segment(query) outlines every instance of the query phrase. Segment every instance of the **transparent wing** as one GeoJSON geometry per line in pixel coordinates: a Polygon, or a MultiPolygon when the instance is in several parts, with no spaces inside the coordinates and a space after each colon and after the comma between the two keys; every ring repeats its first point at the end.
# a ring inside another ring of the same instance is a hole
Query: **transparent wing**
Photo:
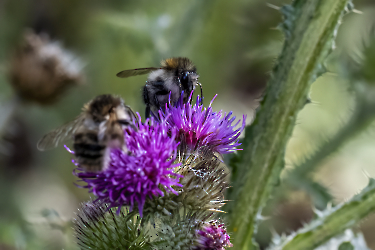
{"type": "Polygon", "coordinates": [[[83,126],[84,118],[84,114],[82,114],[79,116],[74,120],[48,133],[41,138],[37,144],[37,146],[38,150],[42,151],[56,147],[63,142],[64,142],[70,139],[73,139],[73,136],[77,130],[82,124],[83,126]]]}
{"type": "Polygon", "coordinates": [[[125,78],[133,76],[141,75],[150,73],[151,72],[159,69],[161,68],[150,67],[148,68],[142,68],[126,70],[119,72],[116,76],[121,78],[125,78]]]}

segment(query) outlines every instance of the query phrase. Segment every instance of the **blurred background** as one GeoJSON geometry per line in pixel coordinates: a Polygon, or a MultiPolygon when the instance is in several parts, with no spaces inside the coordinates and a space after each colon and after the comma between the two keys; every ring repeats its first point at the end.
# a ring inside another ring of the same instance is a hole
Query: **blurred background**
{"type": "MultiPolygon", "coordinates": [[[[160,1],[92,0],[0,0],[0,250],[17,249],[78,249],[72,236],[71,221],[80,203],[90,198],[88,192],[75,186],[76,179],[72,174],[71,155],[62,147],[40,153],[36,148],[36,143],[45,133],[75,118],[84,104],[97,95],[109,93],[121,95],[129,106],[143,115],[145,106],[142,102],[141,89],[146,80],[146,76],[121,79],[115,76],[117,72],[126,69],[157,66],[161,60],[169,57],[186,56],[196,64],[204,90],[206,105],[216,93],[218,96],[213,104],[214,110],[233,111],[238,118],[247,113],[247,124],[251,123],[273,64],[282,46],[283,34],[276,28],[282,18],[277,8],[290,1],[271,0],[267,3],[259,0],[203,0],[160,1]]],[[[371,0],[355,0],[354,4],[357,11],[346,16],[338,34],[336,49],[327,61],[327,72],[312,85],[310,96],[312,103],[306,105],[299,115],[298,122],[288,146],[286,156],[287,167],[283,174],[283,189],[277,193],[263,213],[271,218],[260,225],[258,240],[263,249],[269,244],[271,232],[288,233],[299,228],[314,217],[313,208],[323,205],[302,188],[288,184],[288,174],[311,153],[315,152],[341,128],[355,111],[355,84],[366,81],[361,76],[345,75],[349,71],[342,64],[341,54],[357,54],[375,22],[375,2],[371,0]]],[[[375,178],[375,130],[369,118],[367,123],[351,136],[338,151],[321,161],[314,168],[313,179],[328,189],[333,198],[333,204],[343,202],[367,185],[367,175],[375,178]]],[[[375,215],[362,223],[355,230],[362,231],[369,246],[375,249],[375,215]]],[[[375,59],[372,64],[366,64],[370,71],[375,68],[375,59]]]]}

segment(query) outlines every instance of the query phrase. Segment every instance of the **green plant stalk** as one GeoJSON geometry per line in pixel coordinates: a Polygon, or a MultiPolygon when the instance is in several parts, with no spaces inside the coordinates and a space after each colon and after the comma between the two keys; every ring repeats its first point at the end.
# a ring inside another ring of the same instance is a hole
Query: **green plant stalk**
{"type": "Polygon", "coordinates": [[[359,222],[372,212],[375,212],[375,179],[370,179],[368,186],[360,193],[356,195],[349,201],[343,204],[339,205],[328,211],[323,212],[323,215],[292,235],[287,237],[287,239],[279,246],[274,247],[270,249],[277,250],[312,250],[324,243],[331,238],[343,232],[344,230],[353,226],[359,222]]]}
{"type": "Polygon", "coordinates": [[[232,234],[235,249],[250,249],[255,246],[251,244],[255,229],[257,215],[261,210],[273,186],[279,182],[280,173],[284,166],[284,159],[285,147],[290,136],[298,113],[305,103],[310,84],[316,77],[321,68],[324,59],[332,47],[333,37],[345,8],[349,0],[313,0],[307,1],[297,0],[290,6],[284,7],[285,20],[282,27],[286,35],[283,50],[273,70],[261,111],[258,115],[251,129],[247,129],[244,143],[245,147],[237,164],[237,176],[242,177],[235,181],[234,189],[237,191],[233,195],[234,202],[231,211],[231,223],[229,229],[232,234]]]}

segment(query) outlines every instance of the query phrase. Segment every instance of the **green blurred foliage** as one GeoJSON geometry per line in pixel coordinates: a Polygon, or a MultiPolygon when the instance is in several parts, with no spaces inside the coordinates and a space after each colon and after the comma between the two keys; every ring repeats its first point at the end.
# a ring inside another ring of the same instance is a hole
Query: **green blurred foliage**
{"type": "MultiPolygon", "coordinates": [[[[0,243],[19,249],[77,249],[70,228],[70,222],[80,202],[88,199],[88,193],[72,184],[77,180],[71,173],[74,167],[69,153],[61,147],[52,151],[39,152],[34,145],[44,133],[72,119],[79,114],[82,105],[98,94],[111,93],[121,95],[127,104],[142,115],[145,107],[141,98],[141,88],[145,84],[146,76],[142,76],[125,79],[116,78],[116,72],[126,69],[155,66],[163,59],[175,56],[188,56],[197,66],[207,105],[215,94],[219,95],[213,105],[214,109],[232,110],[239,117],[244,113],[248,114],[250,123],[273,63],[281,48],[283,36],[276,28],[281,19],[279,12],[258,0],[241,1],[211,0],[152,1],[96,0],[0,0],[0,104],[7,103],[15,94],[9,83],[7,72],[9,61],[26,28],[46,33],[82,58],[86,65],[85,69],[86,85],[72,88],[53,105],[43,107],[29,103],[21,105],[10,119],[18,118],[24,123],[27,136],[18,142],[30,149],[32,157],[21,166],[5,164],[10,154],[3,150],[11,144],[0,143],[0,243]]],[[[330,138],[350,115],[353,105],[353,94],[348,90],[350,79],[337,77],[340,59],[332,59],[327,66],[329,72],[313,84],[310,96],[313,102],[299,114],[298,122],[287,150],[287,163],[290,168],[316,149],[326,138],[330,138]]],[[[324,169],[316,174],[316,181],[330,188],[336,200],[343,200],[365,185],[360,166],[368,165],[367,171],[375,175],[372,159],[374,135],[368,131],[369,136],[359,139],[345,147],[331,163],[323,162],[324,169]],[[355,178],[349,175],[355,171],[355,178]],[[354,155],[348,160],[349,153],[354,155]]],[[[303,221],[311,219],[311,213],[306,210],[301,217],[295,217],[291,211],[312,206],[310,198],[305,192],[286,188],[271,201],[266,211],[273,219],[261,226],[258,236],[261,246],[269,244],[270,227],[276,227],[278,232],[288,232],[301,226],[303,221]]],[[[346,17],[338,35],[338,52],[354,51],[362,47],[353,41],[369,30],[363,27],[369,24],[375,24],[375,3],[370,0],[355,0],[356,9],[363,11],[364,15],[352,14],[346,17]]],[[[366,52],[368,56],[360,74],[374,82],[374,42],[366,52]]],[[[12,143],[14,157],[25,157],[24,149],[12,143]]],[[[289,1],[273,0],[270,4],[280,6],[289,1]]],[[[0,105],[0,117],[4,114],[6,105],[0,105]]],[[[0,135],[4,137],[4,128],[0,128],[0,135]]]]}

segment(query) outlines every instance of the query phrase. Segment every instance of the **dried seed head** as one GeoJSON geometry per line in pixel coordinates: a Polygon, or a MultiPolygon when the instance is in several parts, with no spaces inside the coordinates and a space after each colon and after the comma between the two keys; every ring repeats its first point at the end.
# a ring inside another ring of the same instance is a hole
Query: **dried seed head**
{"type": "Polygon", "coordinates": [[[25,33],[23,42],[18,48],[11,60],[8,74],[12,85],[16,91],[24,100],[33,101],[42,104],[48,104],[55,101],[67,87],[81,83],[83,79],[81,72],[82,64],[72,53],[63,49],[59,43],[55,41],[51,41],[46,35],[38,35],[29,31],[25,33]]]}

